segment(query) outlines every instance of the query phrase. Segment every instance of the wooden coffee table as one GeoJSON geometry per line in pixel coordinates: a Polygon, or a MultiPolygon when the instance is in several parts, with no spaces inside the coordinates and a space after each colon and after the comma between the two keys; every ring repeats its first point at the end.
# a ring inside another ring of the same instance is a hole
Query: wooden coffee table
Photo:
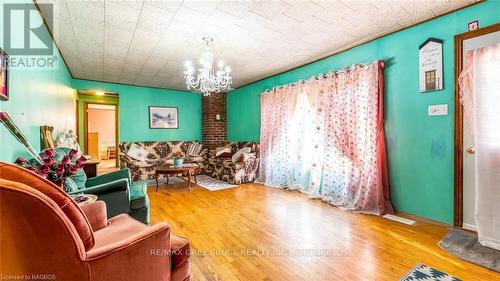
{"type": "Polygon", "coordinates": [[[188,190],[191,191],[191,176],[194,176],[195,182],[197,184],[197,175],[200,171],[200,167],[196,164],[184,164],[183,166],[179,167],[172,165],[167,165],[159,166],[155,167],[156,190],[157,192],[159,185],[159,175],[167,175],[167,185],[169,182],[169,177],[172,176],[179,176],[177,175],[187,176],[187,180],[188,190]]]}

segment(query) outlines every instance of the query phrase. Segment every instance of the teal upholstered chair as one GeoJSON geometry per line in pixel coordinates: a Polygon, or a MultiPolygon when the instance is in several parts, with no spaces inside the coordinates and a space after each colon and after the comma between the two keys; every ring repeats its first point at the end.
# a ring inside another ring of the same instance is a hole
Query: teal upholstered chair
{"type": "MultiPolygon", "coordinates": [[[[148,185],[144,181],[132,182],[131,177],[130,169],[123,169],[92,178],[87,178],[83,170],[78,172],[72,180],[67,180],[65,184],[69,194],[72,195],[83,193],[98,195],[98,200],[102,200],[106,203],[107,215],[110,218],[123,213],[128,214],[135,219],[149,225],[149,201],[146,190],[148,185]]],[[[69,153],[70,148],[62,147],[56,147],[56,160],[69,153]]]]}
{"type": "Polygon", "coordinates": [[[97,195],[99,200],[106,202],[107,214],[109,219],[119,214],[127,213],[134,218],[146,224],[149,224],[149,201],[146,190],[148,185],[144,181],[132,182],[129,168],[113,172],[87,179],[84,187],[69,193],[72,194],[84,193],[97,195]]]}

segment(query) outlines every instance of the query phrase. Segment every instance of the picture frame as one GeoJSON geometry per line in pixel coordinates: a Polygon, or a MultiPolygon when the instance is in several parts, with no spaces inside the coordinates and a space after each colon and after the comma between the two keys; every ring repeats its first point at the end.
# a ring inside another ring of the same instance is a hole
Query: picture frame
{"type": "Polygon", "coordinates": [[[178,129],[179,125],[178,108],[176,107],[152,106],[149,106],[149,129],[178,129]]]}
{"type": "Polygon", "coordinates": [[[419,92],[422,93],[444,90],[443,63],[443,40],[434,38],[429,38],[419,46],[419,92]]]}
{"type": "Polygon", "coordinates": [[[8,55],[4,50],[0,48],[0,100],[7,101],[9,98],[9,67],[8,63],[9,59],[8,55]]]}

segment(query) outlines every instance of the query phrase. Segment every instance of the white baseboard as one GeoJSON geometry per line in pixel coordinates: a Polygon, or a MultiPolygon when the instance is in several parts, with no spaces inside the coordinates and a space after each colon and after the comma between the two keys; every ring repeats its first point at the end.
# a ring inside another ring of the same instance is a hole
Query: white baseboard
{"type": "Polygon", "coordinates": [[[464,222],[462,227],[469,230],[477,231],[477,226],[472,224],[465,223],[464,222]]]}
{"type": "Polygon", "coordinates": [[[389,214],[382,216],[387,219],[388,219],[402,223],[409,225],[412,225],[416,223],[414,222],[416,221],[405,218],[390,214],[389,214]]]}

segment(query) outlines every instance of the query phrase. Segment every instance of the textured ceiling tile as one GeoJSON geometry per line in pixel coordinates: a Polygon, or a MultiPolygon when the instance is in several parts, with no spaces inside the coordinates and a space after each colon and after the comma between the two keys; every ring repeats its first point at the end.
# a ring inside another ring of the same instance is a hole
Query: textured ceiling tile
{"type": "Polygon", "coordinates": [[[192,25],[198,26],[204,22],[208,16],[208,15],[202,13],[182,6],[181,7],[177,12],[175,16],[175,19],[188,23],[192,25]]]}
{"type": "Polygon", "coordinates": [[[476,0],[446,1],[442,0],[428,1],[395,0],[391,1],[312,0],[308,1],[278,0],[228,1],[216,0],[212,1],[126,0],[98,0],[94,1],[66,0],[37,0],[54,2],[56,6],[53,33],[72,73],[76,77],[150,86],[185,89],[183,74],[185,60],[192,60],[196,65],[204,47],[201,37],[209,35],[215,38],[212,48],[216,62],[221,59],[232,68],[234,87],[295,67],[398,29],[469,4],[476,0]]]}
{"type": "Polygon", "coordinates": [[[281,1],[271,0],[261,0],[263,1],[253,3],[249,9],[249,11],[268,19],[272,20],[273,18],[276,14],[280,14],[290,8],[290,5],[285,2],[281,1]]]}
{"type": "Polygon", "coordinates": [[[107,31],[111,32],[122,31],[129,32],[133,32],[137,24],[137,21],[141,12],[142,5],[126,5],[126,3],[135,3],[137,2],[121,1],[106,1],[105,6],[105,27],[107,31]]]}
{"type": "Polygon", "coordinates": [[[167,29],[175,14],[147,4],[144,4],[137,24],[137,28],[140,29],[156,33],[161,34],[167,29]]]}
{"type": "Polygon", "coordinates": [[[220,3],[220,4],[217,8],[217,9],[227,13],[241,18],[245,16],[249,11],[250,8],[252,7],[253,3],[252,1],[227,1],[227,0],[220,3]]]}
{"type": "Polygon", "coordinates": [[[204,0],[204,1],[185,0],[184,2],[183,0],[182,6],[185,7],[210,15],[219,5],[222,1],[220,0],[212,1],[208,1],[204,0]]]}
{"type": "Polygon", "coordinates": [[[167,10],[171,12],[177,12],[181,6],[181,5],[183,1],[181,0],[146,0],[145,3],[167,10]]]}

